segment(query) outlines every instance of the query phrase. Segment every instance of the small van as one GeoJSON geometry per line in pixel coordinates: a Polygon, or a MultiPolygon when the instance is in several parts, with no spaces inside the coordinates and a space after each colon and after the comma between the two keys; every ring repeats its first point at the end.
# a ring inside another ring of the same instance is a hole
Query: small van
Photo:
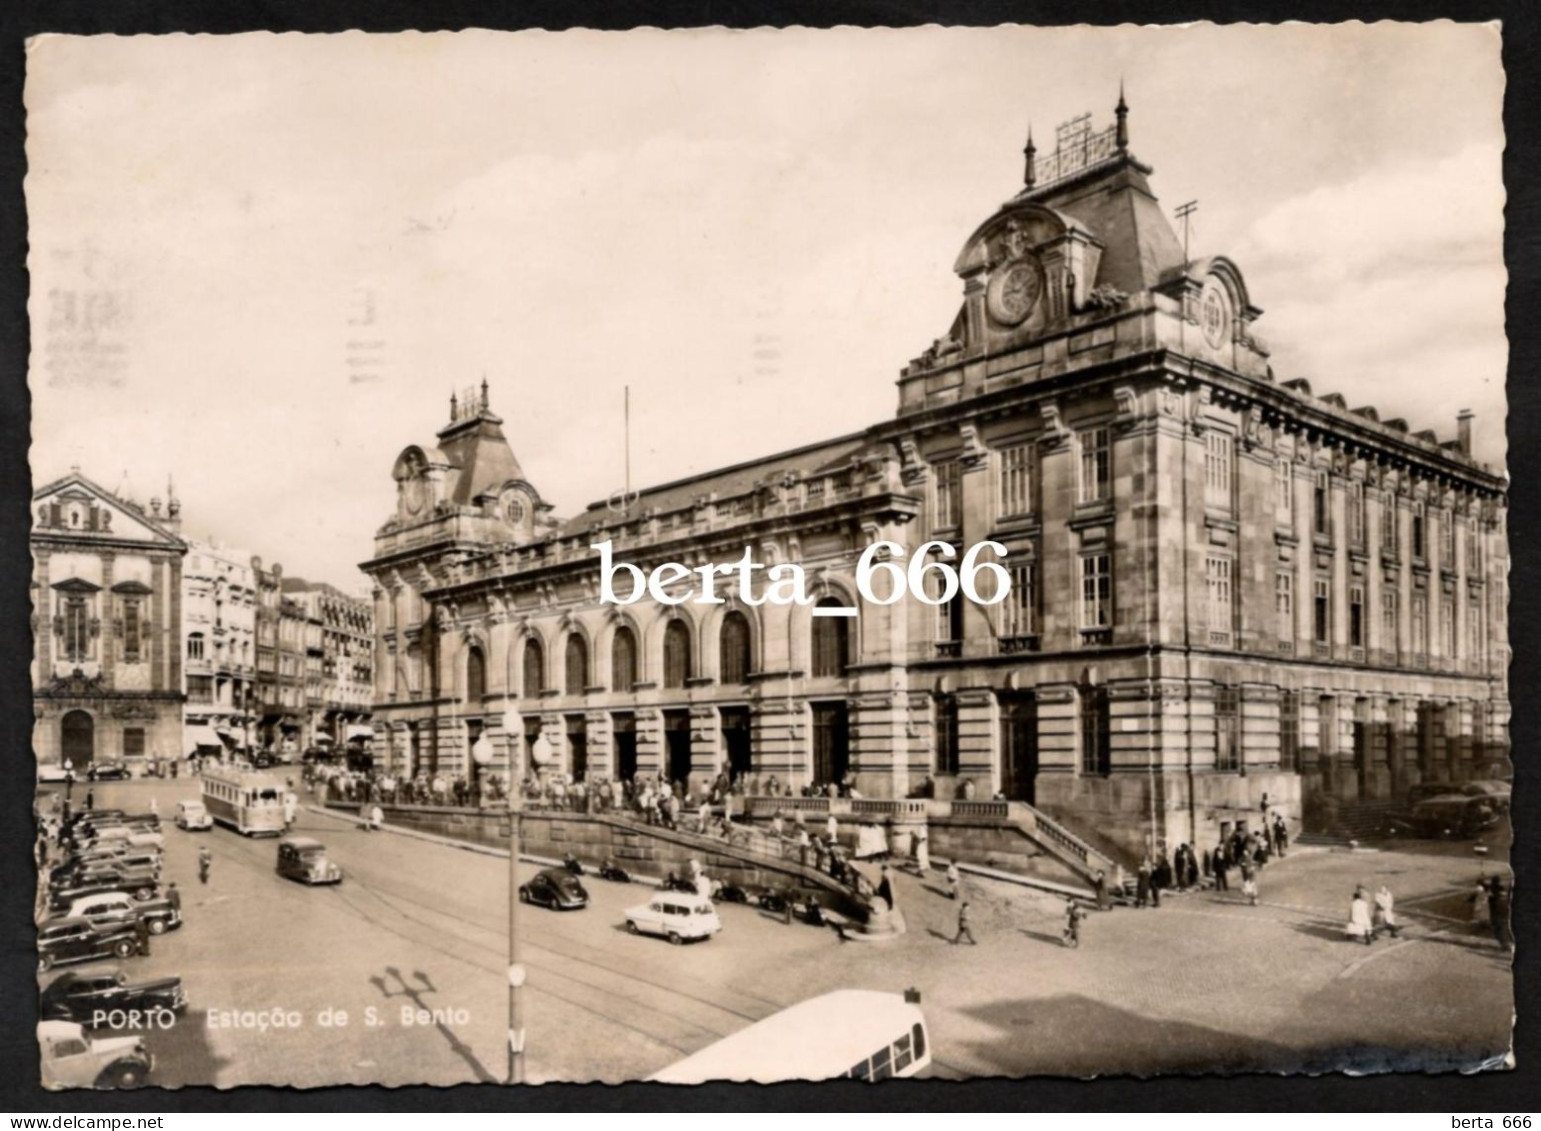
{"type": "Polygon", "coordinates": [[[189,831],[203,831],[212,829],[213,821],[202,801],[178,801],[174,818],[176,827],[189,831]]]}
{"type": "Polygon", "coordinates": [[[311,885],[340,883],[343,877],[341,869],[326,857],[324,844],[309,837],[287,837],[279,840],[276,870],[279,875],[311,885]]]}
{"type": "Polygon", "coordinates": [[[630,908],[625,912],[627,930],[633,934],[645,933],[666,937],[670,943],[677,945],[688,939],[705,939],[721,930],[721,923],[710,898],[695,894],[661,890],[648,904],[630,908]]]}

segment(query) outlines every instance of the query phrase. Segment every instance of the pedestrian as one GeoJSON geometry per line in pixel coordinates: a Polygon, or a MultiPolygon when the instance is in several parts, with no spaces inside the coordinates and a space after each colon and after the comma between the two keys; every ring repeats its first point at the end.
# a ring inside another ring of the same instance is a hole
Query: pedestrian
{"type": "Polygon", "coordinates": [[[948,897],[953,900],[958,900],[960,881],[960,876],[956,860],[949,862],[946,872],[946,879],[948,887],[948,897]]]}
{"type": "Polygon", "coordinates": [[[797,830],[796,841],[799,862],[803,867],[807,865],[811,847],[809,835],[805,827],[799,826],[797,830]]]}
{"type": "Polygon", "coordinates": [[[1258,901],[1258,888],[1256,874],[1252,868],[1244,864],[1242,871],[1243,878],[1242,891],[1247,899],[1249,906],[1256,906],[1258,901]]]}
{"type": "Polygon", "coordinates": [[[198,855],[198,865],[200,884],[207,885],[209,878],[212,861],[212,855],[206,846],[201,846],[198,855]]]}
{"type": "Polygon", "coordinates": [[[827,818],[825,825],[825,833],[826,837],[831,843],[835,842],[838,838],[839,823],[837,818],[832,812],[827,818]]]}
{"type": "Polygon", "coordinates": [[[928,834],[924,829],[916,833],[914,839],[914,851],[917,874],[924,878],[930,871],[930,864],[928,834]]]}
{"type": "Polygon", "coordinates": [[[1276,855],[1281,859],[1285,858],[1288,841],[1288,832],[1287,827],[1282,817],[1276,814],[1274,818],[1273,830],[1276,855]]]}
{"type": "Polygon", "coordinates": [[[1160,909],[1160,897],[1162,890],[1170,888],[1172,879],[1172,867],[1163,849],[1153,867],[1151,881],[1152,904],[1154,909],[1160,909]]]}
{"type": "Polygon", "coordinates": [[[297,815],[298,801],[297,795],[291,791],[287,791],[283,797],[284,831],[288,833],[295,823],[297,815]]]}
{"type": "Polygon", "coordinates": [[[1501,877],[1493,877],[1489,886],[1489,917],[1493,934],[1501,949],[1508,952],[1513,950],[1513,938],[1510,928],[1511,895],[1507,886],[1501,877]]]}
{"type": "Polygon", "coordinates": [[[1229,865],[1223,843],[1216,846],[1212,858],[1212,869],[1215,880],[1216,891],[1228,891],[1229,887],[1227,874],[1229,865]]]}
{"type": "Polygon", "coordinates": [[[370,831],[379,832],[383,825],[383,812],[380,805],[376,804],[370,807],[368,818],[368,827],[370,831]]]}
{"type": "Polygon", "coordinates": [[[880,881],[878,885],[876,895],[886,901],[888,909],[892,910],[896,908],[896,903],[890,868],[887,864],[883,864],[880,871],[880,881]]]}
{"type": "Polygon", "coordinates": [[[153,795],[149,800],[149,811],[158,817],[159,813],[158,806],[158,801],[153,795]]]}
{"type": "Polygon", "coordinates": [[[977,941],[974,937],[970,928],[969,901],[963,901],[959,908],[957,933],[951,941],[955,945],[959,945],[966,936],[970,945],[977,945],[977,941]]]}
{"type": "Polygon", "coordinates": [[[1471,922],[1479,933],[1489,926],[1491,917],[1491,895],[1487,882],[1479,879],[1477,883],[1475,893],[1471,896],[1472,907],[1471,922]]]}
{"type": "Polygon", "coordinates": [[[1062,935],[1063,944],[1068,947],[1075,948],[1079,946],[1079,924],[1084,914],[1076,900],[1072,898],[1066,898],[1066,922],[1062,935]]]}
{"type": "Polygon", "coordinates": [[[88,811],[94,809],[94,790],[88,788],[83,803],[83,808],[88,811]]]}
{"type": "Polygon", "coordinates": [[[1383,883],[1375,894],[1374,926],[1377,931],[1383,929],[1396,939],[1400,934],[1400,926],[1396,921],[1394,909],[1394,898],[1387,885],[1383,883]]]}
{"type": "Polygon", "coordinates": [[[1350,939],[1361,941],[1366,945],[1373,944],[1374,934],[1368,902],[1362,886],[1355,889],[1351,903],[1349,920],[1345,926],[1345,933],[1350,939]]]}
{"type": "Polygon", "coordinates": [[[172,881],[168,886],[166,893],[166,898],[173,911],[179,915],[181,910],[181,894],[176,882],[172,881]]]}
{"type": "Polygon", "coordinates": [[[1104,871],[1098,869],[1094,878],[1094,891],[1098,910],[1108,910],[1110,905],[1106,877],[1104,871]]]}
{"type": "Polygon", "coordinates": [[[784,822],[781,812],[778,810],[774,815],[771,822],[771,835],[779,841],[784,837],[784,822]]]}
{"type": "Polygon", "coordinates": [[[1136,904],[1137,909],[1145,909],[1151,898],[1152,865],[1148,856],[1141,860],[1137,873],[1136,904]]]}
{"type": "Polygon", "coordinates": [[[1194,850],[1191,844],[1183,844],[1186,858],[1185,871],[1186,887],[1200,887],[1200,871],[1194,850]]]}

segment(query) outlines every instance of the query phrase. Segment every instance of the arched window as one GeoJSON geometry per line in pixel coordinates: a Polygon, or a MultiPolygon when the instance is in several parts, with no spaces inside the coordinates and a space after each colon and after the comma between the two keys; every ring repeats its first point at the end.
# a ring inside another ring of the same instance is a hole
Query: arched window
{"type": "Polygon", "coordinates": [[[635,637],[630,627],[623,625],[616,628],[612,646],[612,692],[631,692],[637,680],[637,653],[635,637]]]}
{"type": "Polygon", "coordinates": [[[588,669],[588,653],[585,640],[580,633],[574,632],[568,636],[565,648],[565,690],[568,695],[582,695],[589,682],[588,669]]]}
{"type": "Polygon", "coordinates": [[[664,644],[664,687],[669,688],[683,688],[690,673],[691,645],[689,629],[683,620],[670,621],[665,633],[664,644]]]}
{"type": "MultiPolygon", "coordinates": [[[[845,675],[850,653],[849,629],[850,619],[840,616],[814,616],[812,623],[812,674],[816,677],[845,675]]],[[[844,603],[836,597],[826,597],[818,602],[816,608],[833,607],[842,607],[844,603]]]]}
{"type": "Polygon", "coordinates": [[[746,682],[751,667],[749,622],[743,613],[734,610],[724,616],[720,634],[720,679],[723,684],[741,684],[746,682]]]}
{"type": "Polygon", "coordinates": [[[479,647],[471,647],[467,660],[466,699],[469,704],[474,705],[480,704],[486,693],[486,668],[484,655],[479,647]]]}
{"type": "Polygon", "coordinates": [[[535,698],[545,689],[544,658],[543,649],[539,640],[532,637],[526,641],[523,664],[523,697],[528,698],[535,698]]]}

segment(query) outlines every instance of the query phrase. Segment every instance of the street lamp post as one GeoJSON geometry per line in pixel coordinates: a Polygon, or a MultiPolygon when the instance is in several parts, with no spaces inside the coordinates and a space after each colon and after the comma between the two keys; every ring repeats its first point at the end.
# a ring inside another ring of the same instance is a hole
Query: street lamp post
{"type": "MultiPolygon", "coordinates": [[[[524,1083],[524,1053],[525,1039],[522,989],[527,975],[520,959],[518,868],[522,792],[518,767],[516,730],[517,716],[510,712],[505,716],[505,733],[511,736],[508,745],[508,795],[509,853],[508,882],[508,1043],[507,1084],[524,1083]]],[[[485,729],[472,746],[471,755],[474,762],[484,770],[491,763],[494,751],[485,729]]]]}

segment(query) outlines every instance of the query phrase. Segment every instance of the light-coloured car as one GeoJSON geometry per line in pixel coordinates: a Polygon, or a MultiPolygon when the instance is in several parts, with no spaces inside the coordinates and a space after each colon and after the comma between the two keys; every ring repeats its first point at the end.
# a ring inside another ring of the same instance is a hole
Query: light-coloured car
{"type": "Polygon", "coordinates": [[[130,1088],[144,1085],[155,1061],[140,1036],[106,1037],[90,1037],[79,1023],[57,1020],[39,1022],[37,1030],[41,1059],[42,1086],[51,1090],[70,1088],[130,1088]]]}
{"type": "Polygon", "coordinates": [[[203,831],[212,829],[213,821],[202,801],[185,801],[178,801],[174,821],[177,828],[189,831],[203,831]]]}
{"type": "Polygon", "coordinates": [[[672,891],[659,891],[649,903],[628,909],[625,914],[627,930],[634,934],[650,934],[666,937],[670,943],[677,945],[687,940],[705,939],[721,930],[721,922],[710,899],[699,895],[672,891]]]}
{"type": "Polygon", "coordinates": [[[123,825],[112,825],[92,830],[91,843],[96,844],[114,840],[121,841],[136,847],[151,847],[159,849],[164,847],[164,838],[162,834],[145,829],[139,826],[123,825]]]}
{"type": "Polygon", "coordinates": [[[70,771],[60,763],[39,763],[37,773],[37,782],[42,783],[63,783],[69,779],[70,771]]]}

